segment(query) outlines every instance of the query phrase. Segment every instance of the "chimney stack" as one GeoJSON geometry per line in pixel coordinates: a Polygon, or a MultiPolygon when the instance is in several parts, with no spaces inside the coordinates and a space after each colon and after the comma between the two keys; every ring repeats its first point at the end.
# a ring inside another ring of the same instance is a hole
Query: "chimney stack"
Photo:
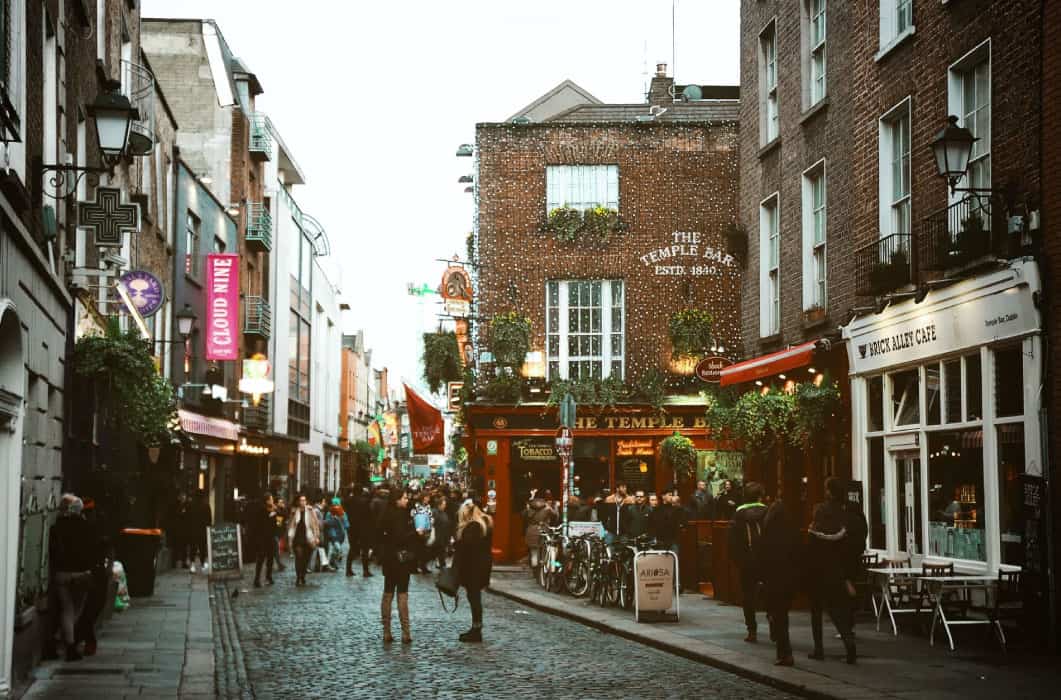
{"type": "Polygon", "coordinates": [[[649,105],[659,105],[664,106],[673,102],[674,97],[671,93],[674,82],[673,77],[667,77],[667,63],[656,63],[656,74],[652,79],[647,97],[649,105]]]}

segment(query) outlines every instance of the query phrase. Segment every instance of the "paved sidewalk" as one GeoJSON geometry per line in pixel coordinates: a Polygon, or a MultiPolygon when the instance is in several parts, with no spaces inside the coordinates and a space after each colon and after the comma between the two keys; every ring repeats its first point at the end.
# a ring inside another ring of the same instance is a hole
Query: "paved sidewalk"
{"type": "Polygon", "coordinates": [[[807,659],[812,646],[809,613],[798,611],[791,613],[791,630],[796,666],[791,669],[773,666],[774,649],[769,640],[765,614],[760,613],[759,644],[744,643],[745,632],[740,608],[715,602],[699,594],[681,595],[681,622],[648,624],[635,622],[631,612],[610,608],[605,609],[566,595],[544,592],[525,571],[519,574],[506,572],[493,576],[490,590],[512,600],[594,626],[599,629],[692,658],[729,671],[811,697],[868,700],[878,698],[984,699],[1054,697],[1061,684],[1061,667],[1056,657],[1032,656],[1025,650],[1013,649],[1004,657],[984,626],[957,630],[955,652],[950,652],[945,643],[931,648],[926,635],[900,630],[899,636],[876,631],[872,622],[863,621],[855,627],[860,661],[852,666],[843,662],[843,648],[827,618],[825,622],[825,662],[807,659]]]}
{"type": "Polygon", "coordinates": [[[186,570],[174,570],[160,575],[156,581],[154,597],[133,598],[131,607],[122,613],[115,613],[102,627],[98,635],[98,653],[79,662],[46,661],[33,672],[34,680],[22,698],[29,700],[53,698],[66,700],[100,698],[111,700],[138,698],[197,700],[215,697],[213,633],[207,580],[204,576],[191,574],[186,570]]]}

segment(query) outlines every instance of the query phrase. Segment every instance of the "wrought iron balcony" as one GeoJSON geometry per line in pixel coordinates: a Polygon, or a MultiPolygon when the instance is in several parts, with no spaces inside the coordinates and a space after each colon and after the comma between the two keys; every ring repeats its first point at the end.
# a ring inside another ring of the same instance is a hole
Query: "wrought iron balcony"
{"type": "Polygon", "coordinates": [[[258,406],[254,406],[253,403],[248,403],[247,407],[242,410],[243,424],[248,428],[261,431],[267,431],[270,426],[270,411],[271,403],[269,395],[262,395],[259,402],[258,406]]]}
{"type": "Polygon", "coordinates": [[[915,278],[913,274],[912,245],[912,236],[906,232],[884,237],[856,251],[855,255],[856,269],[856,293],[860,296],[877,296],[898,290],[910,284],[915,278]]]}
{"type": "Polygon", "coordinates": [[[267,299],[261,296],[247,296],[244,300],[244,321],[243,330],[246,335],[257,335],[263,338],[269,338],[271,334],[271,306],[267,299]]]}
{"type": "Polygon", "coordinates": [[[931,215],[924,220],[919,241],[924,270],[956,272],[973,268],[990,261],[1020,254],[1020,234],[1009,235],[1005,219],[993,212],[991,194],[969,193],[961,200],[931,215]]]}
{"type": "Polygon", "coordinates": [[[271,123],[265,114],[255,112],[250,117],[250,142],[249,147],[251,158],[258,160],[270,160],[272,154],[273,138],[271,130],[271,123]]]}
{"type": "Polygon", "coordinates": [[[129,100],[132,106],[138,110],[139,119],[131,122],[127,148],[130,155],[146,155],[153,149],[155,129],[155,111],[154,107],[155,91],[155,79],[152,73],[147,67],[124,60],[121,63],[121,91],[129,100]]]}
{"type": "Polygon", "coordinates": [[[268,207],[263,202],[250,202],[247,208],[247,225],[245,238],[248,248],[255,252],[267,252],[271,250],[272,240],[272,223],[271,214],[268,207]]]}

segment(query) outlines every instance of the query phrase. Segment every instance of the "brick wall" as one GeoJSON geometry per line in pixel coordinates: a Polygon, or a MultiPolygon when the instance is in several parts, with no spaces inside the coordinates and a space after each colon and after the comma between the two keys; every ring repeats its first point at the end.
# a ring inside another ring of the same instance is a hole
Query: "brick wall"
{"type": "Polygon", "coordinates": [[[804,108],[801,49],[801,22],[798,2],[742,2],[741,33],[741,81],[743,97],[741,108],[740,218],[748,234],[749,264],[743,283],[743,329],[747,353],[752,356],[825,335],[846,320],[854,300],[852,268],[850,264],[851,224],[847,209],[856,192],[851,173],[854,145],[851,137],[854,116],[850,107],[858,90],[856,82],[848,79],[856,62],[852,58],[863,43],[854,24],[854,3],[831,2],[828,7],[829,34],[827,75],[845,78],[828,80],[825,100],[812,108],[804,108]],[[803,324],[802,172],[824,159],[826,176],[827,248],[827,315],[825,323],[803,324]],[[760,246],[759,203],[776,192],[780,196],[780,244],[781,314],[780,335],[768,340],[760,340],[760,246]],[[776,18],[780,138],[770,148],[761,147],[759,85],[759,34],[776,18]]]}
{"type": "Polygon", "coordinates": [[[485,334],[490,316],[513,309],[528,315],[532,323],[532,350],[545,351],[545,284],[548,279],[625,279],[626,300],[626,380],[635,381],[649,368],[666,368],[671,358],[667,327],[670,313],[685,308],[707,308],[715,314],[718,338],[727,348],[739,348],[740,332],[738,320],[741,270],[738,263],[725,264],[702,256],[709,248],[727,255],[724,229],[734,218],[737,200],[738,129],[736,124],[620,124],[582,125],[549,123],[532,125],[481,124],[476,128],[479,157],[479,250],[482,265],[479,290],[480,334],[485,334]],[[606,244],[564,243],[538,231],[546,214],[546,166],[550,164],[596,164],[619,164],[619,211],[630,230],[606,244]],[[674,243],[674,232],[699,232],[697,255],[659,262],[664,265],[685,265],[685,276],[656,275],[656,263],[643,257],[674,243]],[[694,264],[712,268],[715,274],[694,276],[687,273],[694,264]]]}
{"type": "Polygon", "coordinates": [[[1057,460],[1061,452],[1061,431],[1058,427],[1061,416],[1061,328],[1061,299],[1057,292],[1058,281],[1061,277],[1061,238],[1056,234],[1061,228],[1061,152],[1061,140],[1055,137],[1061,130],[1061,45],[1055,39],[1061,35],[1061,3],[1044,1],[1041,40],[1045,37],[1056,38],[1042,43],[1041,124],[1042,133],[1052,137],[1043,139],[1041,158],[1041,172],[1051,174],[1043,178],[1041,221],[1045,251],[1044,276],[1047,280],[1048,300],[1046,315],[1049,348],[1047,385],[1045,390],[1049,407],[1050,459],[1048,463],[1053,485],[1052,497],[1054,530],[1055,600],[1061,600],[1061,584],[1056,575],[1056,562],[1061,561],[1061,518],[1058,514],[1061,501],[1061,482],[1057,477],[1057,460]]]}
{"type": "Polygon", "coordinates": [[[929,144],[946,121],[948,67],[986,38],[991,37],[992,81],[992,166],[994,187],[1036,196],[1040,188],[1038,158],[1040,139],[1035,116],[1039,109],[1039,1],[1021,0],[913,4],[916,33],[880,59],[878,3],[828,2],[827,106],[808,114],[803,108],[800,3],[771,0],[744,0],[742,7],[741,83],[745,98],[742,102],[741,220],[748,229],[750,266],[744,282],[744,330],[749,352],[762,352],[834,330],[850,318],[850,309],[860,303],[854,291],[854,251],[878,238],[878,120],[883,113],[907,97],[911,98],[911,160],[912,222],[915,235],[922,219],[947,205],[945,183],[937,174],[929,144]],[[828,324],[808,331],[802,325],[801,173],[820,159],[826,158],[828,222],[828,324]],[[759,202],[775,191],[780,192],[781,230],[781,335],[769,343],[759,343],[759,202]],[[759,147],[759,32],[776,16],[777,22],[780,143],[763,153],[759,147]]]}

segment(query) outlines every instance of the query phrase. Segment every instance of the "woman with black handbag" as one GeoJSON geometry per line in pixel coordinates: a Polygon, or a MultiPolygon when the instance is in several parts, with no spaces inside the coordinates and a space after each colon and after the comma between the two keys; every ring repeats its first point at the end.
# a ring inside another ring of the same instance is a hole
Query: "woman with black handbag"
{"type": "Polygon", "coordinates": [[[399,617],[402,633],[402,644],[412,643],[408,605],[408,591],[410,576],[417,563],[417,553],[420,541],[410,513],[408,491],[396,489],[390,493],[389,503],[381,521],[380,541],[383,548],[381,559],[384,576],[384,590],[381,601],[381,618],[384,634],[383,643],[394,642],[391,630],[391,615],[392,601],[396,592],[399,617]]]}
{"type": "Polygon", "coordinates": [[[481,591],[489,585],[492,568],[492,553],[491,549],[493,524],[491,517],[483,512],[475,502],[475,497],[471,496],[459,510],[453,566],[456,570],[459,585],[465,588],[472,614],[472,628],[458,636],[461,642],[482,642],[483,613],[481,591]]]}

